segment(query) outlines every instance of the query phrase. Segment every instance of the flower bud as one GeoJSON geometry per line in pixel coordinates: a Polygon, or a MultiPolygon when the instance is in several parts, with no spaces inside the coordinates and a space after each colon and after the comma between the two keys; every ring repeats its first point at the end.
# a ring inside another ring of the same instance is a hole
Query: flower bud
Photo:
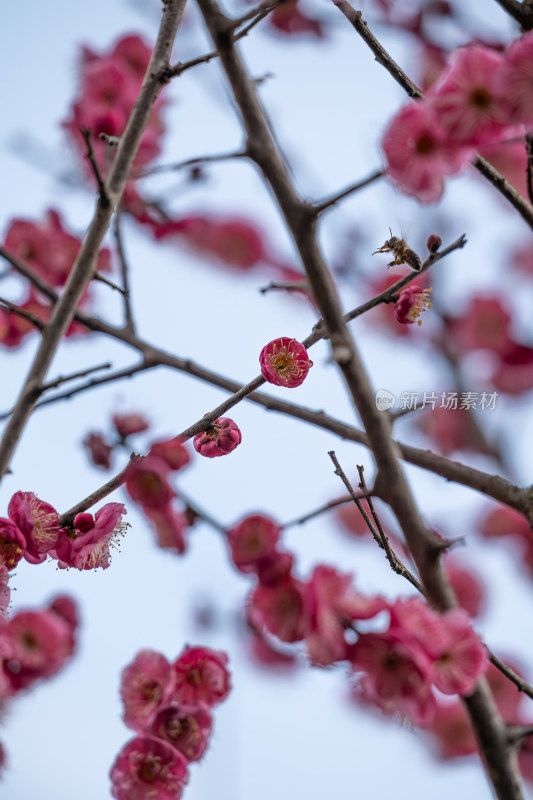
{"type": "Polygon", "coordinates": [[[236,448],[242,441],[242,436],[238,427],[234,421],[229,418],[221,417],[210,424],[206,430],[197,434],[193,440],[193,444],[197,452],[205,457],[212,458],[228,454],[236,448]]]}

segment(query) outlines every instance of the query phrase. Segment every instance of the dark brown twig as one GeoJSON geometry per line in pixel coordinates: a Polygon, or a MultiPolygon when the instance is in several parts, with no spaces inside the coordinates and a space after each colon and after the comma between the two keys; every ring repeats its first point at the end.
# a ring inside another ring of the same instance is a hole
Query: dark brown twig
{"type": "Polygon", "coordinates": [[[0,304],[13,313],[29,322],[41,332],[45,329],[46,323],[41,319],[32,313],[24,309],[4,298],[0,297],[0,304]]]}
{"type": "Polygon", "coordinates": [[[122,291],[124,299],[124,303],[125,325],[126,329],[134,333],[135,329],[132,312],[130,298],[129,271],[121,231],[121,211],[120,206],[116,209],[113,229],[118,252],[123,287],[122,291]]]}
{"type": "Polygon", "coordinates": [[[313,212],[318,215],[337,204],[341,200],[349,196],[363,188],[373,183],[384,175],[384,171],[376,171],[369,176],[369,177],[349,186],[344,190],[321,202],[313,205],[313,212]]]}
{"type": "Polygon", "coordinates": [[[90,164],[94,174],[98,189],[100,201],[104,207],[108,207],[110,204],[110,200],[107,191],[104,179],[103,179],[100,168],[95,155],[92,143],[92,132],[83,126],[80,130],[86,144],[87,150],[86,156],[90,164]]]}

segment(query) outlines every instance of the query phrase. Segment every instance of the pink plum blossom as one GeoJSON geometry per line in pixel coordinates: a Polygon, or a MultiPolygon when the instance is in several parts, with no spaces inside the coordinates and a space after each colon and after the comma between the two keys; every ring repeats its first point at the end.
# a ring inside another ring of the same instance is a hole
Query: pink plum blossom
{"type": "Polygon", "coordinates": [[[81,571],[100,568],[107,569],[110,564],[111,555],[110,551],[116,538],[124,533],[128,526],[127,522],[122,524],[122,517],[126,512],[125,505],[118,503],[108,503],[96,512],[94,521],[89,519],[90,515],[85,514],[77,516],[74,521],[74,531],[62,529],[57,543],[54,549],[50,551],[50,555],[58,560],[61,568],[74,567],[81,571]],[[81,529],[76,528],[76,522],[81,523],[81,529]]]}
{"type": "Polygon", "coordinates": [[[443,193],[445,177],[457,172],[470,156],[463,148],[451,143],[440,123],[437,112],[429,103],[422,101],[411,101],[401,109],[391,121],[382,141],[382,146],[387,162],[387,173],[403,193],[416,197],[420,202],[428,203],[437,202],[443,193]]]}
{"type": "Polygon", "coordinates": [[[260,562],[263,561],[275,552],[280,533],[280,528],[273,520],[263,515],[257,514],[246,517],[236,526],[227,531],[227,539],[230,546],[233,562],[240,571],[245,573],[256,571],[260,562]]]}
{"type": "Polygon", "coordinates": [[[143,507],[144,514],[150,522],[156,533],[157,543],[159,547],[176,551],[180,554],[184,553],[186,548],[186,542],[183,534],[188,527],[188,522],[185,514],[174,508],[170,502],[162,508],[151,508],[147,506],[143,507]]]}
{"type": "Polygon", "coordinates": [[[127,726],[139,732],[146,731],[159,710],[170,702],[175,686],[174,670],[164,655],[149,649],[145,649],[138,652],[132,663],[125,667],[122,672],[120,693],[124,704],[124,720],[127,726]]]}
{"type": "Polygon", "coordinates": [[[239,218],[221,219],[205,215],[191,215],[180,220],[164,222],[154,226],[154,233],[157,239],[178,236],[192,249],[209,258],[214,258],[228,266],[243,270],[251,269],[266,257],[266,246],[261,232],[249,221],[239,218]]]}
{"type": "Polygon", "coordinates": [[[501,139],[510,120],[507,105],[499,89],[498,75],[503,63],[503,56],[495,51],[483,45],[473,44],[455,51],[447,68],[430,96],[429,101],[437,113],[440,124],[452,141],[470,146],[485,145],[501,139]]]}
{"type": "Polygon", "coordinates": [[[238,427],[234,421],[229,418],[221,417],[212,422],[203,432],[197,433],[193,440],[193,444],[196,451],[201,455],[210,458],[214,458],[228,454],[234,450],[242,441],[242,436],[238,427]]]}
{"type": "Polygon", "coordinates": [[[53,548],[57,540],[59,533],[58,513],[51,505],[37,498],[34,493],[18,491],[12,496],[8,508],[8,517],[14,521],[23,534],[26,541],[26,548],[24,556],[30,563],[41,563],[45,560],[47,552],[53,548]]]}
{"type": "Polygon", "coordinates": [[[504,62],[496,77],[498,89],[501,95],[506,98],[507,103],[510,108],[509,113],[509,121],[525,123],[530,128],[533,124],[533,95],[532,91],[533,81],[533,32],[530,31],[512,43],[505,55],[504,62]]]}
{"type": "Polygon", "coordinates": [[[159,710],[152,723],[148,732],[152,735],[164,740],[184,755],[188,762],[199,760],[206,750],[212,726],[212,719],[209,707],[204,703],[182,704],[173,703],[159,710]]]}
{"type": "Polygon", "coordinates": [[[410,284],[400,291],[394,306],[394,312],[396,320],[402,324],[411,324],[416,321],[419,326],[423,321],[419,318],[421,313],[431,308],[430,294],[431,288],[423,289],[419,286],[415,284],[410,284]]]}
{"type": "Polygon", "coordinates": [[[154,455],[161,458],[166,461],[171,470],[176,471],[180,470],[190,462],[190,455],[185,445],[177,438],[173,438],[156,442],[150,447],[150,455],[154,455]]]}
{"type": "Polygon", "coordinates": [[[8,570],[13,569],[23,556],[26,549],[26,540],[20,529],[11,519],[5,518],[0,518],[0,564],[8,570]]]}
{"type": "Polygon", "coordinates": [[[283,641],[292,643],[303,639],[305,633],[304,614],[304,584],[292,576],[291,574],[272,585],[265,585],[260,582],[252,593],[247,610],[247,615],[253,627],[259,628],[263,627],[283,641]]]}
{"type": "Polygon", "coordinates": [[[149,422],[143,414],[133,413],[119,414],[114,414],[112,417],[113,424],[118,434],[122,440],[125,440],[128,436],[145,431],[149,428],[149,422]]]}
{"type": "Polygon", "coordinates": [[[84,447],[88,450],[92,463],[96,466],[108,469],[111,467],[111,456],[114,448],[106,442],[101,434],[96,432],[91,432],[86,437],[83,442],[84,447]]]}
{"type": "Polygon", "coordinates": [[[26,688],[39,679],[50,677],[59,671],[73,651],[73,625],[52,609],[42,611],[22,611],[14,615],[0,630],[0,636],[4,661],[4,672],[15,691],[26,688]]]}
{"type": "Polygon", "coordinates": [[[304,345],[289,337],[281,337],[270,342],[262,349],[259,360],[263,377],[270,383],[291,388],[298,386],[304,381],[313,363],[309,358],[304,345]]]}
{"type": "Polygon", "coordinates": [[[179,705],[202,702],[211,707],[223,701],[229,693],[231,686],[229,672],[227,668],[228,656],[223,652],[204,647],[187,646],[173,665],[175,684],[173,698],[179,705]]]}
{"type": "Polygon", "coordinates": [[[110,773],[113,797],[117,800],[179,800],[188,778],[186,760],[182,754],[164,740],[151,736],[138,736],[128,742],[119,753],[110,773]]]}
{"type": "Polygon", "coordinates": [[[319,564],[315,569],[304,590],[305,641],[312,664],[325,666],[348,658],[347,645],[344,634],[346,627],[354,620],[371,618],[388,607],[383,597],[367,597],[356,591],[352,584],[352,574],[340,574],[334,568],[319,564]]]}
{"type": "Polygon", "coordinates": [[[131,498],[143,506],[152,509],[164,509],[174,496],[174,492],[169,483],[170,468],[165,460],[154,455],[149,455],[135,461],[128,467],[125,478],[127,490],[131,498]]]}
{"type": "Polygon", "coordinates": [[[431,723],[434,716],[436,705],[431,685],[431,663],[422,647],[410,637],[402,636],[400,632],[388,632],[380,634],[376,633],[362,634],[352,649],[351,655],[352,669],[360,676],[354,688],[356,697],[381,709],[387,714],[399,714],[408,718],[415,724],[423,727],[431,723]]]}

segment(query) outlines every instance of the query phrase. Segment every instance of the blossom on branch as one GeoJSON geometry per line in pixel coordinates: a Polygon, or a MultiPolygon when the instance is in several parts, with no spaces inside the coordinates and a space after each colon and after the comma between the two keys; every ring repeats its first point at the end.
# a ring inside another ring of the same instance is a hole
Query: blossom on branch
{"type": "Polygon", "coordinates": [[[313,363],[309,358],[304,345],[289,337],[281,337],[270,342],[262,349],[259,360],[263,377],[270,383],[291,388],[298,386],[304,381],[313,363]]]}
{"type": "Polygon", "coordinates": [[[204,431],[199,433],[194,437],[193,442],[194,447],[197,452],[205,457],[212,458],[228,454],[234,450],[242,441],[242,436],[240,430],[234,421],[229,418],[221,417],[212,422],[204,431]]]}

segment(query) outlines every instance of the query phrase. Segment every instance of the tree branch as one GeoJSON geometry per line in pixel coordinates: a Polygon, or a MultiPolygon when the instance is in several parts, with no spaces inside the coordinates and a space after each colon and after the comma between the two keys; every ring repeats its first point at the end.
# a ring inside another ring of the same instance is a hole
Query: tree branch
{"type": "Polygon", "coordinates": [[[105,186],[108,203],[98,200],[94,215],[63,292],[53,309],[50,319],[12,415],[6,426],[0,445],[0,479],[9,467],[9,462],[37,399],[40,388],[63,334],[74,316],[76,308],[85,288],[94,275],[96,259],[114,209],[120,201],[125,184],[151,111],[163,85],[162,76],[167,68],[172,46],[184,10],[185,0],[166,0],[159,32],[152,56],[135,105],[122,136],[105,186]]]}

